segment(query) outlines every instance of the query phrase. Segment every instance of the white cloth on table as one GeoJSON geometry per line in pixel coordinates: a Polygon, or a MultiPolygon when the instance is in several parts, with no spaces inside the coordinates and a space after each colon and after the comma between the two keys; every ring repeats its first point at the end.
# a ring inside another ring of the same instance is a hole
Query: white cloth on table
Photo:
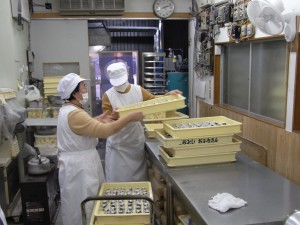
{"type": "Polygon", "coordinates": [[[239,208],[246,205],[247,203],[247,202],[240,198],[237,198],[232,195],[233,194],[225,193],[218,193],[218,194],[214,196],[208,201],[208,205],[212,208],[221,212],[225,212],[232,208],[239,208]]]}

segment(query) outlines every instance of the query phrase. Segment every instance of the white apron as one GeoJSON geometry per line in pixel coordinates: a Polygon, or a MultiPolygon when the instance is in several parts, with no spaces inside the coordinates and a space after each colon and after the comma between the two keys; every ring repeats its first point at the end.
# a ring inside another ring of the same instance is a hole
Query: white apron
{"type": "MultiPolygon", "coordinates": [[[[104,174],[99,155],[95,147],[97,143],[97,139],[95,138],[84,136],[80,136],[73,133],[69,128],[67,118],[68,113],[77,108],[73,106],[63,106],[59,111],[57,135],[60,165],[59,172],[59,179],[61,199],[61,213],[63,225],[82,225],[81,208],[81,202],[88,197],[97,195],[101,184],[104,182],[104,174]]],[[[94,202],[90,202],[86,204],[86,210],[88,222],[91,216],[92,209],[94,202]]]]}
{"type": "MultiPolygon", "coordinates": [[[[109,182],[124,182],[143,181],[147,180],[147,168],[145,156],[145,152],[144,145],[145,141],[144,130],[142,126],[141,122],[131,122],[117,133],[107,138],[106,147],[105,165],[106,181],[109,182]]],[[[109,89],[106,93],[108,97],[113,108],[117,108],[126,105],[141,102],[143,101],[142,93],[140,87],[140,86],[131,84],[131,88],[129,92],[124,94],[119,93],[113,88],[109,89]]]]}

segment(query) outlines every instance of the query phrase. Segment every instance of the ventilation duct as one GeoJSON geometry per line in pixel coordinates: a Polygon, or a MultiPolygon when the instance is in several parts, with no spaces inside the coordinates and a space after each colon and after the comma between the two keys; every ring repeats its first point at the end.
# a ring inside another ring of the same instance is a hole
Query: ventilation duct
{"type": "Polygon", "coordinates": [[[119,15],[123,15],[124,13],[125,8],[124,4],[124,0],[60,0],[60,14],[63,15],[102,15],[106,16],[119,15]]]}
{"type": "Polygon", "coordinates": [[[89,46],[104,46],[106,47],[111,45],[111,37],[109,32],[104,24],[99,22],[97,23],[89,23],[88,33],[89,41],[89,46]]]}

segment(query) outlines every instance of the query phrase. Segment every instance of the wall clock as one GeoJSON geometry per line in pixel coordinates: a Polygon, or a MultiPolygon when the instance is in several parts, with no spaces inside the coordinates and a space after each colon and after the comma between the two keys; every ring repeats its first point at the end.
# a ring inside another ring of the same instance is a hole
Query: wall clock
{"type": "Polygon", "coordinates": [[[156,16],[160,17],[161,18],[167,18],[171,16],[174,12],[175,8],[175,5],[173,1],[171,0],[155,0],[153,6],[153,10],[156,16]]]}

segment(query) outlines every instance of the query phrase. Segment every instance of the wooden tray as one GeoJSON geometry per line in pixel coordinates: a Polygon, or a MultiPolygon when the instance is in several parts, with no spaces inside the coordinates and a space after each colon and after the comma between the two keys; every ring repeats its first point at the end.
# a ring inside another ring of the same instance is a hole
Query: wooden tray
{"type": "MultiPolygon", "coordinates": [[[[118,213],[112,214],[105,214],[103,207],[104,201],[96,201],[90,223],[90,225],[123,225],[130,224],[134,225],[143,224],[150,224],[150,212],[144,212],[143,210],[139,213],[122,214],[118,213]]],[[[148,194],[147,197],[153,199],[152,187],[150,182],[113,182],[109,183],[103,183],[98,196],[102,196],[106,195],[106,190],[110,190],[113,191],[115,187],[119,190],[124,187],[126,191],[130,188],[134,189],[135,188],[146,188],[148,194]]],[[[127,203],[125,203],[129,200],[124,200],[126,209],[127,211],[127,203]]],[[[135,207],[135,201],[137,200],[133,200],[133,207],[135,207]]],[[[117,200],[115,204],[120,204],[117,200]]],[[[150,202],[149,207],[150,209],[150,202]]]]}
{"type": "Polygon", "coordinates": [[[236,152],[227,153],[219,154],[211,154],[195,156],[183,157],[172,157],[168,155],[169,154],[165,152],[165,150],[160,147],[159,150],[160,150],[160,154],[163,159],[169,167],[173,167],[186,166],[194,165],[211,164],[216,163],[231,162],[236,161],[236,160],[235,156],[236,152]]]}
{"type": "Polygon", "coordinates": [[[144,113],[144,115],[160,112],[170,111],[180,109],[186,107],[185,102],[185,97],[179,94],[175,95],[170,95],[162,97],[157,98],[150,100],[124,106],[119,108],[117,111],[118,112],[120,117],[122,117],[133,111],[140,111],[144,113]]]}
{"type": "Polygon", "coordinates": [[[230,119],[226,117],[222,116],[218,116],[214,117],[208,117],[196,118],[176,120],[163,121],[165,131],[175,138],[179,138],[209,136],[228,135],[232,135],[241,132],[241,123],[230,119]],[[207,126],[195,127],[194,124],[202,124],[208,122],[216,124],[218,125],[212,126],[213,125],[207,126]],[[188,126],[192,126],[189,128],[181,128],[184,126],[188,126]],[[175,128],[175,126],[182,127],[180,128],[175,128]]]}
{"type": "Polygon", "coordinates": [[[156,133],[155,130],[160,129],[164,128],[163,127],[163,124],[161,123],[157,123],[153,124],[145,124],[145,129],[147,133],[149,138],[154,138],[156,137],[156,133]]]}
{"type": "Polygon", "coordinates": [[[226,144],[232,143],[232,139],[233,135],[217,136],[198,137],[186,138],[174,138],[166,133],[164,130],[155,130],[156,134],[156,139],[158,139],[163,145],[163,147],[168,148],[174,148],[178,147],[182,148],[185,147],[204,146],[228,143],[226,144]]]}
{"type": "Polygon", "coordinates": [[[237,140],[238,139],[233,138],[231,143],[219,144],[215,144],[203,146],[198,146],[179,148],[166,148],[162,147],[168,155],[175,157],[181,157],[196,156],[210,154],[214,154],[231,153],[235,152],[240,151],[240,147],[241,141],[237,140]]]}
{"type": "Polygon", "coordinates": [[[160,118],[150,119],[152,118],[144,118],[143,122],[144,121],[146,123],[161,123],[163,121],[179,119],[184,119],[189,118],[189,116],[180,112],[174,111],[167,111],[165,116],[160,118]]]}

